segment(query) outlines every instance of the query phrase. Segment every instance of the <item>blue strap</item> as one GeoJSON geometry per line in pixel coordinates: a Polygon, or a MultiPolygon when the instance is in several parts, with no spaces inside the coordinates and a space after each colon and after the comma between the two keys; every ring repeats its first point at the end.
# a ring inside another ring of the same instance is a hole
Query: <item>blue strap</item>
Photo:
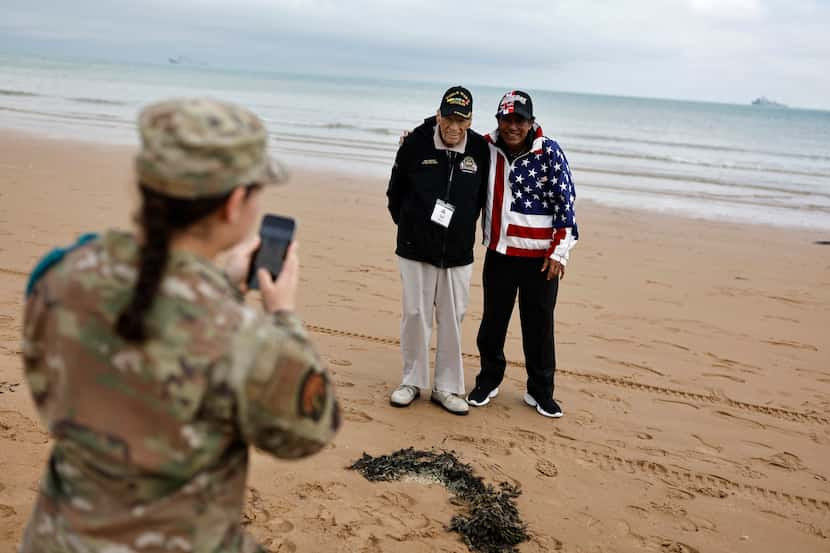
{"type": "Polygon", "coordinates": [[[88,233],[79,237],[73,245],[66,247],[56,248],[47,253],[37,264],[30,275],[27,283],[25,293],[26,297],[30,296],[33,289],[37,283],[52,267],[63,259],[65,255],[91,241],[97,239],[99,235],[96,233],[88,233]]]}

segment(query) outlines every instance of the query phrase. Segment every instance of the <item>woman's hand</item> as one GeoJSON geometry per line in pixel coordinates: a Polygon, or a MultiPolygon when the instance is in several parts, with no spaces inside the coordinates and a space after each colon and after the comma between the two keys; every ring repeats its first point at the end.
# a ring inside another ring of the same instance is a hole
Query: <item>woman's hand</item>
{"type": "Polygon", "coordinates": [[[559,262],[550,258],[545,258],[540,272],[547,272],[546,279],[551,280],[555,278],[564,279],[565,273],[565,266],[559,262]]]}
{"type": "Polygon", "coordinates": [[[251,263],[251,259],[255,251],[259,248],[261,240],[259,236],[255,236],[238,244],[229,250],[227,254],[225,266],[225,272],[231,283],[242,291],[243,293],[247,291],[247,283],[245,282],[251,263]]]}
{"type": "Polygon", "coordinates": [[[257,273],[264,308],[267,312],[286,311],[294,311],[296,306],[296,300],[299,277],[299,263],[298,250],[299,246],[297,242],[292,242],[287,251],[281,272],[276,280],[272,279],[269,271],[264,268],[260,268],[257,273]]]}

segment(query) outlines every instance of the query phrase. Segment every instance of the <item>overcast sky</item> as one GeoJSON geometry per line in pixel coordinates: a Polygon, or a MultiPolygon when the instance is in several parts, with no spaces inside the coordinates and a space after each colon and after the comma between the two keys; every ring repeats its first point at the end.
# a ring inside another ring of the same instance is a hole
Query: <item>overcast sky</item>
{"type": "Polygon", "coordinates": [[[495,86],[745,103],[760,95],[792,105],[830,109],[830,0],[481,0],[464,2],[445,0],[0,0],[0,52],[71,56],[116,61],[166,63],[167,57],[182,56],[215,66],[320,74],[345,74],[398,79],[490,84],[495,86]]]}

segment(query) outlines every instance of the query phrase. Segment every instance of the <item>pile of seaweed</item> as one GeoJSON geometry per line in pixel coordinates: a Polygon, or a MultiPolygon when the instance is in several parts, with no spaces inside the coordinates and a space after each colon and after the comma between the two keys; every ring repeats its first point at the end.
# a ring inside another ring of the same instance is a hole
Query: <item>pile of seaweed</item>
{"type": "Polygon", "coordinates": [[[521,493],[520,487],[500,482],[497,488],[483,482],[481,477],[475,475],[470,465],[460,462],[453,452],[441,451],[425,451],[408,448],[374,458],[366,453],[349,468],[358,471],[371,481],[383,481],[398,480],[408,475],[430,479],[442,483],[454,496],[452,503],[461,507],[463,511],[453,517],[447,529],[459,533],[470,550],[481,553],[517,553],[516,545],[529,539],[526,525],[519,516],[515,500],[521,493]]]}

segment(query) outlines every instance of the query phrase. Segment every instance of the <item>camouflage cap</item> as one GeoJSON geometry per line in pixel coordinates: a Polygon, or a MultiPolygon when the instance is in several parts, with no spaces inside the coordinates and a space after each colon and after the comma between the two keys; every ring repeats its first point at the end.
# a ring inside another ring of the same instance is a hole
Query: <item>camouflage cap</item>
{"type": "Polygon", "coordinates": [[[283,181],[287,176],[286,171],[267,154],[267,132],[261,120],[250,111],[230,103],[203,98],[164,100],[146,107],[139,116],[138,124],[141,137],[141,148],[136,157],[136,171],[142,185],[167,196],[189,199],[227,194],[238,186],[256,183],[265,185],[283,181]]]}

